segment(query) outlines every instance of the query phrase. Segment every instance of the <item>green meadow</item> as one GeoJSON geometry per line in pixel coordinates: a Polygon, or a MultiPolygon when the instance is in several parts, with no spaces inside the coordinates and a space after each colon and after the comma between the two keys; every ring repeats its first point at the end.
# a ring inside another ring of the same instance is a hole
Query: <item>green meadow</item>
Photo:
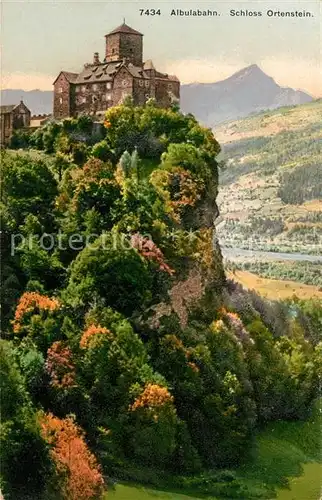
{"type": "Polygon", "coordinates": [[[243,485],[248,487],[250,497],[228,496],[222,497],[204,496],[198,492],[196,497],[189,494],[155,490],[146,487],[121,484],[117,484],[114,489],[109,489],[106,499],[121,500],[195,500],[199,498],[206,498],[210,500],[241,498],[248,500],[259,498],[270,500],[274,499],[281,500],[320,500],[322,480],[321,431],[322,420],[321,415],[321,404],[316,404],[310,420],[303,422],[280,422],[270,425],[258,435],[254,448],[253,456],[246,465],[236,471],[238,479],[243,485]]]}

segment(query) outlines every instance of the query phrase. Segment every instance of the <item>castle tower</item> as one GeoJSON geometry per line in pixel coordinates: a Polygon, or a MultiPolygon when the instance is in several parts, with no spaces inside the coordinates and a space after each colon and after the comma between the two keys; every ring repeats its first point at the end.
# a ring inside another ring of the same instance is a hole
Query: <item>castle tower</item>
{"type": "Polygon", "coordinates": [[[120,61],[125,59],[136,66],[142,66],[143,62],[143,35],[130,27],[124,23],[105,36],[106,42],[106,55],[105,62],[120,61]]]}

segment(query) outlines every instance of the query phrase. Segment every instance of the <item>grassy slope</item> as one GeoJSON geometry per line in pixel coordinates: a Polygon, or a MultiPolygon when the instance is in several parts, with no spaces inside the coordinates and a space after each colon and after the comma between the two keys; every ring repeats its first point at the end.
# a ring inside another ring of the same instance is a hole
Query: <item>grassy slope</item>
{"type": "Polygon", "coordinates": [[[250,272],[237,270],[235,273],[229,272],[227,274],[229,278],[242,284],[246,289],[254,289],[261,295],[273,300],[280,300],[291,297],[294,295],[302,299],[309,299],[315,297],[322,299],[322,292],[319,286],[307,285],[293,281],[262,278],[250,272]]]}
{"type": "MultiPolygon", "coordinates": [[[[317,403],[310,419],[305,422],[276,422],[267,426],[257,437],[252,456],[247,463],[236,471],[240,482],[248,486],[250,495],[245,500],[259,499],[298,500],[319,500],[322,472],[321,439],[321,405],[317,403]]],[[[196,500],[202,496],[194,496],[155,490],[138,486],[132,486],[119,484],[115,489],[108,492],[106,497],[115,500],[153,500],[159,498],[165,500],[196,500]]],[[[242,497],[232,497],[230,495],[225,498],[232,500],[242,497]]],[[[209,500],[216,500],[215,497],[205,497],[209,500]]]]}
{"type": "MultiPolygon", "coordinates": [[[[270,425],[260,433],[257,442],[257,451],[251,463],[239,470],[240,475],[247,480],[258,481],[274,494],[275,487],[279,486],[277,498],[281,499],[303,500],[303,492],[307,495],[304,500],[309,500],[308,492],[313,491],[319,492],[322,474],[321,435],[321,404],[317,404],[310,420],[306,422],[278,422],[270,425]],[[302,475],[301,492],[294,491],[289,498],[288,493],[294,483],[298,484],[302,475]],[[315,474],[319,471],[319,475],[315,474]]],[[[318,495],[312,500],[319,500],[318,495]]]]}
{"type": "MultiPolygon", "coordinates": [[[[218,229],[219,238],[224,242],[233,234],[236,239],[235,246],[242,246],[245,241],[259,236],[266,241],[266,245],[275,245],[280,248],[289,246],[291,251],[297,246],[303,253],[312,243],[310,235],[314,227],[321,235],[322,229],[322,199],[308,200],[301,204],[284,204],[278,194],[282,174],[295,168],[307,168],[311,165],[320,165],[322,137],[322,99],[313,103],[261,113],[238,121],[225,124],[214,130],[214,134],[221,144],[223,149],[222,158],[226,161],[227,167],[221,175],[221,187],[219,192],[218,201],[221,217],[227,223],[218,229]],[[261,232],[261,226],[251,234],[246,234],[243,228],[254,217],[259,217],[272,219],[281,218],[285,225],[283,232],[272,237],[261,232]],[[308,235],[288,233],[297,223],[307,230],[308,235]],[[314,211],[316,218],[312,222],[310,218],[314,211]],[[237,222],[233,227],[229,221],[233,219],[237,222]]],[[[314,178],[314,183],[322,181],[322,170],[320,178],[314,178]]]]}
{"type": "Polygon", "coordinates": [[[287,128],[298,129],[302,129],[310,125],[318,122],[321,118],[321,113],[322,99],[304,105],[285,107],[270,111],[265,111],[242,119],[219,125],[214,131],[217,139],[221,144],[233,141],[237,141],[249,137],[275,135],[287,128]]]}

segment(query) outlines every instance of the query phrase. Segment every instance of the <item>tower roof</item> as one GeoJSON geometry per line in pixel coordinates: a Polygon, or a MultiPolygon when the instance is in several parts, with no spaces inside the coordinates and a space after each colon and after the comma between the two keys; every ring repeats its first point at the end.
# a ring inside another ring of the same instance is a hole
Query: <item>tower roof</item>
{"type": "Polygon", "coordinates": [[[112,34],[121,33],[134,34],[138,35],[143,36],[141,33],[127,25],[126,25],[124,21],[123,24],[119,26],[110,32],[106,35],[104,36],[108,36],[112,34]]]}
{"type": "Polygon", "coordinates": [[[144,70],[155,70],[155,68],[151,59],[148,59],[150,60],[145,61],[144,66],[144,70]]]}

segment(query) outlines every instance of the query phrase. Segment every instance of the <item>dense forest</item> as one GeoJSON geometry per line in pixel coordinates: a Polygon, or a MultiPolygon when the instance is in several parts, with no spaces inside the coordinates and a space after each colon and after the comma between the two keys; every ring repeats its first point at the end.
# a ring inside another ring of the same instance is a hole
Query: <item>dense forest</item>
{"type": "Polygon", "coordinates": [[[178,109],[160,109],[151,101],[139,108],[128,101],[107,111],[104,126],[93,122],[89,116],[48,124],[31,134],[16,134],[11,145],[24,150],[2,152],[1,224],[2,280],[2,339],[0,345],[2,398],[1,441],[1,489],[6,499],[65,500],[100,499],[108,489],[109,478],[173,484],[220,497],[249,499],[262,497],[237,480],[232,471],[246,460],[258,429],[273,421],[306,419],[317,396],[322,346],[322,304],[316,301],[269,302],[225,278],[220,249],[214,242],[214,219],[217,215],[218,163],[219,145],[211,131],[200,126],[193,116],[180,113],[178,109]]]}

